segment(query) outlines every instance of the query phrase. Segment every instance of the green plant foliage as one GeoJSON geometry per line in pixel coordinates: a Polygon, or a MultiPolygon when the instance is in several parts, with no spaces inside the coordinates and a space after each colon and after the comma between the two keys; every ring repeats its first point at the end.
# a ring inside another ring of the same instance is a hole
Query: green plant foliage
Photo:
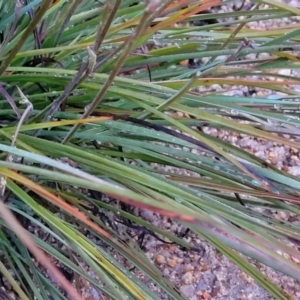
{"type": "MultiPolygon", "coordinates": [[[[257,1],[252,11],[241,10],[230,13],[198,13],[220,4],[219,0],[211,1],[123,1],[36,0],[32,1],[0,1],[0,198],[28,231],[33,242],[56,262],[72,271],[76,288],[79,292],[79,280],[89,283],[110,299],[162,299],[130,269],[124,266],[112,255],[112,250],[142,273],[173,299],[187,299],[147,258],[138,239],[130,237],[127,228],[136,228],[194,251],[189,244],[174,233],[163,230],[135,215],[132,207],[153,212],[173,219],[209,242],[251,276],[277,299],[291,299],[286,293],[257,270],[235,250],[300,281],[300,266],[277,253],[285,253],[300,260],[299,252],[287,245],[286,241],[300,241],[299,226],[267,217],[255,208],[266,208],[299,214],[300,179],[272,166],[246,151],[197,130],[203,125],[265,139],[300,149],[300,143],[272,133],[299,134],[299,92],[292,88],[300,79],[271,72],[275,69],[299,69],[299,58],[291,53],[300,50],[299,40],[300,32],[296,25],[267,31],[250,30],[243,27],[249,22],[288,17],[299,14],[299,10],[271,1],[257,1]],[[190,89],[213,84],[258,87],[281,93],[285,96],[264,98],[226,96],[209,90],[202,95],[190,89]],[[178,175],[154,167],[157,165],[188,170],[199,176],[178,175]],[[206,62],[192,69],[181,63],[183,60],[206,58],[206,62]],[[271,59],[249,59],[247,54],[270,53],[271,59]],[[231,21],[208,23],[200,27],[193,25],[192,21],[222,20],[226,18],[231,21]],[[36,235],[27,228],[29,223],[47,236],[36,235]],[[254,75],[258,74],[274,80],[254,80],[254,75]],[[270,4],[270,9],[261,10],[261,4],[270,4]],[[90,268],[95,276],[88,273],[83,265],[90,268]]],[[[21,299],[67,299],[58,285],[37,266],[18,234],[4,218],[0,218],[0,270],[21,299]]]]}

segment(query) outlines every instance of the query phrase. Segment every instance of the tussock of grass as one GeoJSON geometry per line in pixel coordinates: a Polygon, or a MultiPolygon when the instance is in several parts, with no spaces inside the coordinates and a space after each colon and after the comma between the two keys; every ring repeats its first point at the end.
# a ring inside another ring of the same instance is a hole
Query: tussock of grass
{"type": "MultiPolygon", "coordinates": [[[[257,1],[251,12],[242,9],[221,15],[216,12],[196,14],[217,5],[221,1],[146,1],[145,5],[131,0],[119,1],[47,1],[36,0],[29,3],[0,2],[0,116],[0,133],[1,259],[0,270],[21,299],[64,299],[54,279],[60,274],[55,268],[48,279],[30,258],[27,248],[44,267],[51,268],[49,257],[72,271],[77,284],[79,278],[89,282],[111,299],[160,299],[139,279],[134,277],[107,252],[107,246],[111,247],[174,299],[186,299],[147,259],[139,250],[141,246],[137,239],[130,238],[130,243],[126,243],[128,236],[116,228],[146,228],[148,233],[190,248],[188,244],[173,233],[165,232],[134,215],[131,208],[146,209],[174,219],[208,241],[261,284],[275,299],[289,299],[285,293],[245,260],[235,254],[234,249],[299,280],[299,266],[277,252],[300,259],[299,252],[286,245],[286,240],[299,242],[299,227],[285,222],[279,222],[253,210],[257,207],[271,207],[278,211],[298,213],[299,178],[278,169],[247,152],[202,132],[201,125],[225,129],[234,133],[251,135],[299,149],[300,143],[274,134],[284,127],[287,134],[298,134],[300,104],[293,86],[298,85],[298,78],[274,72],[286,69],[298,69],[299,31],[296,25],[269,31],[249,30],[244,26],[250,22],[298,15],[298,11],[282,4],[275,6],[267,1],[257,1]],[[245,86],[283,93],[281,97],[256,98],[247,96],[235,97],[218,94],[213,89],[199,94],[193,88],[209,87],[214,84],[230,87],[245,86]],[[192,171],[199,177],[178,176],[156,171],[155,164],[192,171]],[[191,22],[197,20],[211,20],[229,18],[226,22],[214,22],[198,27],[191,22]],[[85,263],[102,281],[96,281],[80,267],[79,261],[85,263]],[[47,234],[47,240],[29,231],[28,223],[47,234]],[[182,61],[203,58],[203,63],[190,68],[182,61]],[[261,3],[271,4],[268,9],[261,10],[261,3]],[[187,22],[190,26],[173,26],[179,22],[187,22]],[[256,58],[261,53],[267,54],[266,58],[256,58]],[[15,276],[10,276],[8,269],[14,270],[15,276]],[[98,240],[97,245],[91,236],[98,240]]],[[[80,297],[64,276],[59,275],[61,287],[76,299],[80,297]]]]}

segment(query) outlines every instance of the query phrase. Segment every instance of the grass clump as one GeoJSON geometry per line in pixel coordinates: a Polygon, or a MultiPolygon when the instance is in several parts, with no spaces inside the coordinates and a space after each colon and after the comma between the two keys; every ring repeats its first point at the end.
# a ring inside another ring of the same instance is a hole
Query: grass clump
{"type": "Polygon", "coordinates": [[[250,29],[244,26],[251,22],[299,15],[298,9],[268,1],[256,1],[251,10],[242,9],[229,13],[218,13],[219,1],[120,1],[36,1],[0,1],[0,94],[0,197],[1,272],[21,299],[67,299],[60,287],[75,299],[80,299],[80,287],[83,280],[111,299],[161,299],[145,283],[117,260],[108,249],[112,249],[151,280],[173,299],[186,299],[147,258],[141,249],[143,243],[129,235],[130,231],[146,233],[195,251],[190,245],[173,232],[168,232],[151,224],[134,214],[133,209],[147,210],[175,220],[210,243],[250,275],[276,299],[289,299],[288,295],[238,254],[235,250],[296,279],[300,279],[299,266],[279,253],[300,259],[299,253],[286,242],[299,242],[299,227],[264,215],[262,208],[298,214],[299,179],[252,154],[203,132],[203,126],[226,130],[231,133],[249,135],[298,149],[300,145],[297,140],[288,139],[277,133],[298,135],[299,105],[298,94],[293,87],[299,80],[291,75],[281,75],[273,70],[298,69],[299,31],[297,25],[265,31],[250,29]],[[214,84],[233,88],[237,86],[264,89],[282,95],[274,97],[229,96],[208,88],[214,84]],[[156,165],[187,170],[198,176],[179,175],[155,169],[156,165]],[[195,25],[204,20],[211,20],[200,27],[195,25]],[[186,60],[190,61],[190,68],[181,63],[186,60]],[[65,267],[71,275],[61,275],[65,267]],[[83,267],[88,265],[94,276],[83,267]],[[266,58],[259,58],[260,53],[267,54],[266,58]],[[198,91],[207,86],[205,93],[198,91]],[[194,59],[203,60],[200,65],[194,59]],[[212,22],[216,19],[229,21],[212,22]]]}

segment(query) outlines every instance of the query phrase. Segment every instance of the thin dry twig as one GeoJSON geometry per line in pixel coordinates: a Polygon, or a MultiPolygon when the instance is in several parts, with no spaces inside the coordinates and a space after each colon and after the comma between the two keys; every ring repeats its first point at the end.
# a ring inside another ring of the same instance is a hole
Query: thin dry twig
{"type": "Polygon", "coordinates": [[[25,104],[27,107],[21,117],[16,128],[11,145],[11,146],[15,146],[15,143],[21,126],[31,114],[33,110],[33,105],[23,93],[17,85],[17,88],[21,98],[20,104],[25,104]]]}
{"type": "Polygon", "coordinates": [[[121,0],[117,0],[114,5],[112,9],[110,9],[110,5],[109,1],[106,5],[105,11],[107,12],[106,16],[108,16],[107,19],[108,20],[103,21],[103,25],[102,23],[98,28],[95,41],[93,47],[94,52],[97,53],[99,48],[101,45],[118,11],[118,9],[121,3],[121,0]]]}

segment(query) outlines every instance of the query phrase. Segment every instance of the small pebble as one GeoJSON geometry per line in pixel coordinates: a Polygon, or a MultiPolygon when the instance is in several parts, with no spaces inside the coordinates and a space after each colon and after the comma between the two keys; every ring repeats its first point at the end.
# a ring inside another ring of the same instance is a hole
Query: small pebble
{"type": "Polygon", "coordinates": [[[164,264],[166,261],[164,256],[162,255],[157,255],[155,259],[156,263],[160,264],[164,264]]]}
{"type": "Polygon", "coordinates": [[[174,259],[169,259],[167,263],[168,265],[169,266],[173,268],[174,267],[177,265],[177,261],[174,259]]]}
{"type": "Polygon", "coordinates": [[[210,299],[211,297],[211,295],[207,292],[203,292],[202,294],[202,298],[205,299],[210,299]]]}
{"type": "Polygon", "coordinates": [[[194,266],[190,264],[186,264],[186,266],[185,264],[182,270],[184,273],[191,271],[195,270],[194,269],[194,266]]]}
{"type": "Polygon", "coordinates": [[[192,272],[189,272],[185,273],[182,277],[182,281],[186,284],[191,284],[193,281],[193,276],[192,272]]]}
{"type": "Polygon", "coordinates": [[[185,296],[190,297],[194,295],[195,291],[195,289],[193,285],[184,285],[180,287],[180,290],[185,296]]]}

